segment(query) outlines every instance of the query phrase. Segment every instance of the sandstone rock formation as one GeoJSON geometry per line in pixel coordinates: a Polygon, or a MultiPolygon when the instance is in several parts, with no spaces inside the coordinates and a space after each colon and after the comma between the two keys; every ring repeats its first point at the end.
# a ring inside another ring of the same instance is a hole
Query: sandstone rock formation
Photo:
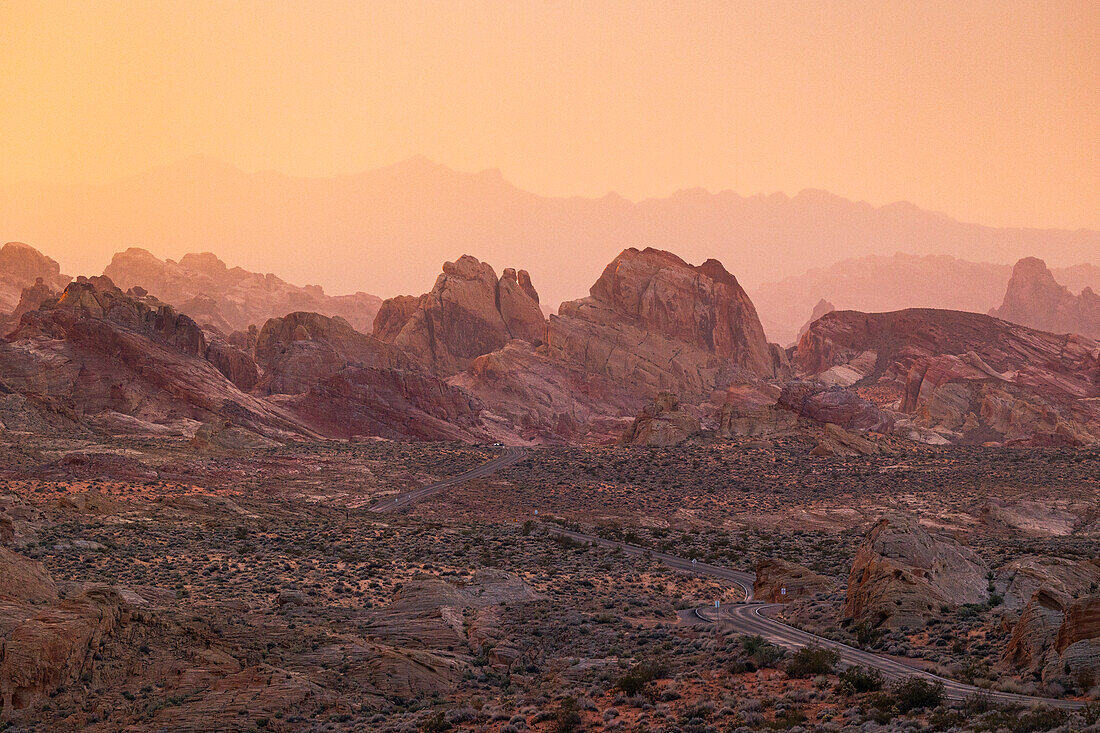
{"type": "Polygon", "coordinates": [[[871,431],[883,433],[890,432],[894,426],[893,418],[874,404],[850,390],[838,388],[825,388],[821,385],[811,382],[796,380],[784,385],[776,404],[801,416],[820,423],[829,423],[848,430],[864,432],[871,431]]]}
{"type": "Polygon", "coordinates": [[[630,392],[627,387],[569,365],[549,359],[543,352],[522,341],[513,340],[502,349],[476,358],[468,368],[447,380],[448,384],[477,396],[483,406],[480,414],[483,425],[496,441],[513,442],[520,440],[543,442],[571,441],[605,443],[617,442],[633,415],[641,409],[644,399],[630,392]]]}
{"type": "Polygon", "coordinates": [[[526,272],[509,269],[498,279],[490,265],[464,254],[455,262],[446,262],[431,292],[419,297],[401,296],[385,301],[380,309],[373,332],[377,338],[394,344],[443,376],[450,376],[465,369],[476,358],[500,349],[511,339],[520,339],[538,346],[544,339],[545,321],[538,303],[538,297],[526,272]]]}
{"type": "Polygon", "coordinates": [[[1100,676],[1100,595],[1093,589],[1092,594],[1076,598],[1066,595],[1053,587],[1043,585],[1035,592],[1014,626],[1000,666],[1005,669],[1029,673],[1046,682],[1057,682],[1067,689],[1087,692],[1100,676]]]}
{"type": "Polygon", "coordinates": [[[870,455],[878,453],[882,450],[878,444],[861,436],[851,433],[832,423],[826,423],[823,429],[821,438],[815,447],[810,451],[810,455],[817,457],[830,457],[834,456],[851,457],[870,455]]]}
{"type": "Polygon", "coordinates": [[[105,278],[80,279],[68,285],[56,301],[24,314],[19,325],[0,344],[0,380],[7,390],[62,418],[113,431],[190,434],[199,423],[230,416],[236,424],[271,436],[303,434],[303,428],[284,410],[243,392],[218,369],[222,368],[247,384],[247,357],[210,350],[203,331],[189,318],[154,299],[125,294],[105,278]],[[221,363],[217,366],[206,359],[208,353],[221,363]],[[240,359],[235,372],[232,358],[240,359]]]}
{"type": "Polygon", "coordinates": [[[1089,287],[1085,287],[1079,295],[1072,294],[1068,288],[1058,283],[1042,259],[1028,257],[1018,261],[1013,269],[1001,306],[990,311],[992,316],[1040,330],[1055,333],[1076,333],[1095,339],[1100,339],[1100,296],[1089,287]]]}
{"type": "Polygon", "coordinates": [[[393,346],[354,330],[348,322],[338,317],[327,317],[316,313],[297,312],[266,321],[257,337],[255,347],[256,358],[264,373],[256,388],[262,394],[298,394],[306,392],[314,385],[349,366],[405,368],[417,368],[415,362],[393,346]]]}
{"type": "Polygon", "coordinates": [[[11,314],[18,306],[24,290],[33,286],[37,283],[52,291],[59,291],[69,282],[70,278],[60,273],[60,267],[57,262],[25,244],[10,241],[0,248],[0,314],[11,314]]]}
{"type": "Polygon", "coordinates": [[[708,399],[714,390],[724,388],[740,377],[774,376],[779,368],[780,354],[769,346],[752,303],[736,281],[717,260],[708,260],[700,266],[689,265],[674,254],[649,248],[641,251],[630,247],[613,260],[592,287],[588,298],[561,304],[558,316],[551,316],[548,337],[550,357],[627,385],[649,398],[662,391],[671,391],[686,400],[708,399]]]}
{"type": "Polygon", "coordinates": [[[72,683],[94,663],[93,657],[103,637],[112,633],[125,619],[122,601],[116,592],[108,588],[92,587],[72,598],[61,600],[53,581],[40,564],[0,546],[0,720],[7,717],[63,685],[72,683]]]}
{"type": "Polygon", "coordinates": [[[977,314],[924,309],[915,309],[883,314],[867,314],[844,311],[827,314],[812,325],[794,350],[793,363],[800,374],[820,380],[829,377],[860,385],[860,394],[883,408],[896,409],[911,416],[910,437],[937,442],[984,443],[990,441],[1038,444],[1094,443],[1100,435],[1100,343],[1080,336],[1049,334],[977,314]]]}
{"type": "Polygon", "coordinates": [[[186,254],[177,262],[160,259],[139,247],[116,254],[104,272],[123,290],[138,286],[190,316],[200,324],[212,326],[225,334],[265,323],[269,318],[280,317],[295,311],[310,311],[344,318],[361,332],[369,332],[381,303],[381,298],[364,293],[342,296],[327,296],[319,286],[294,286],[271,274],[266,275],[249,272],[239,267],[230,268],[212,253],[186,254]]]}
{"type": "Polygon", "coordinates": [[[845,620],[899,628],[920,626],[926,619],[939,614],[941,606],[956,607],[962,604],[984,602],[987,597],[987,566],[976,553],[951,541],[934,538],[912,518],[899,516],[880,519],[869,532],[857,550],[849,576],[846,599],[842,615],[845,620]]]}
{"type": "Polygon", "coordinates": [[[1004,599],[1004,607],[1008,610],[1016,610],[1026,606],[1040,589],[1044,589],[1053,596],[1063,598],[1074,598],[1091,593],[1100,592],[1100,559],[1089,561],[1073,561],[1062,558],[1041,556],[1024,556],[1008,563],[996,571],[995,586],[1004,599]]]}
{"type": "Polygon", "coordinates": [[[826,314],[837,310],[834,304],[823,298],[814,305],[809,318],[799,329],[796,336],[795,343],[797,342],[813,323],[826,314]]]}
{"type": "Polygon", "coordinates": [[[756,576],[753,587],[753,596],[755,600],[771,603],[784,603],[821,594],[832,593],[836,588],[836,584],[832,579],[814,572],[801,565],[777,558],[768,558],[757,563],[755,570],[756,576]]]}
{"type": "Polygon", "coordinates": [[[679,444],[702,428],[700,422],[694,415],[682,408],[676,395],[668,392],[661,392],[651,401],[635,419],[623,436],[622,441],[628,444],[656,446],[667,446],[679,444]]]}

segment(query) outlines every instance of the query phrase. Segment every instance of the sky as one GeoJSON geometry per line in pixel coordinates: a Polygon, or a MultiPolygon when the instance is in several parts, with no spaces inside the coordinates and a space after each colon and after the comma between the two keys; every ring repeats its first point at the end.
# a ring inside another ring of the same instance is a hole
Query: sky
{"type": "Polygon", "coordinates": [[[102,183],[195,155],[210,156],[246,170],[320,176],[355,173],[421,154],[458,170],[497,169],[519,187],[542,194],[597,196],[613,191],[636,200],[694,187],[751,194],[819,188],[877,205],[902,200],[990,226],[1100,227],[1100,2],[920,1],[631,2],[558,0],[482,2],[270,2],[3,0],[0,9],[0,182],[102,183]]]}

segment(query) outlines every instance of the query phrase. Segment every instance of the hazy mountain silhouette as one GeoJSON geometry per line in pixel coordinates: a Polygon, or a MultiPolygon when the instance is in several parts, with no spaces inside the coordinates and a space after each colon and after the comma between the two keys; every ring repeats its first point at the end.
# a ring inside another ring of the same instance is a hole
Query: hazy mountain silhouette
{"type": "MultiPolygon", "coordinates": [[[[1024,256],[1039,256],[1056,266],[1085,261],[1100,250],[1100,232],[994,228],[959,222],[904,202],[878,207],[818,191],[744,197],[730,191],[683,190],[667,198],[633,202],[613,194],[597,199],[540,196],[515,187],[494,170],[463,174],[420,157],[355,175],[311,179],[268,172],[246,173],[218,161],[199,157],[103,185],[0,185],[0,240],[24,240],[57,258],[68,272],[99,273],[114,253],[134,245],[160,256],[177,258],[190,251],[211,251],[252,271],[275,272],[294,282],[319,283],[332,293],[363,291],[384,295],[421,292],[439,270],[439,263],[467,252],[483,260],[515,263],[528,269],[548,306],[583,295],[606,263],[627,246],[651,246],[676,252],[692,263],[716,257],[749,288],[845,258],[902,251],[919,254],[942,253],[971,259],[1010,262],[1024,256]]],[[[826,294],[813,293],[810,304],[826,294]]],[[[806,308],[794,328],[809,314],[806,308]]]]}

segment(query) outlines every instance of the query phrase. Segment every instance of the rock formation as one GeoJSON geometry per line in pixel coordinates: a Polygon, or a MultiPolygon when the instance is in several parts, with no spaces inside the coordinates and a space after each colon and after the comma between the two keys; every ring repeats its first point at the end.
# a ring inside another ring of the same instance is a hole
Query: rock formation
{"type": "Polygon", "coordinates": [[[52,579],[39,563],[0,546],[0,720],[55,691],[59,686],[74,683],[91,665],[102,638],[112,633],[124,620],[124,608],[116,591],[101,587],[88,588],[74,597],[62,600],[52,579]]]}
{"type": "Polygon", "coordinates": [[[190,434],[199,423],[227,416],[243,427],[272,436],[301,434],[302,428],[282,409],[242,392],[219,368],[248,383],[248,358],[217,347],[212,351],[202,330],[189,318],[155,299],[123,293],[105,277],[79,280],[68,285],[59,298],[23,315],[20,323],[0,345],[0,380],[9,392],[34,402],[49,413],[104,429],[158,433],[171,432],[190,434]],[[218,364],[207,361],[208,353],[218,364]]]}
{"type": "Polygon", "coordinates": [[[785,384],[776,403],[803,417],[821,423],[833,424],[845,429],[862,432],[873,431],[883,433],[891,431],[894,426],[894,420],[880,408],[852,391],[839,388],[826,388],[816,383],[796,380],[785,384]]]}
{"type": "Polygon", "coordinates": [[[260,394],[298,394],[306,392],[314,385],[349,366],[415,368],[417,364],[398,349],[373,337],[357,332],[345,319],[304,312],[297,312],[266,321],[256,338],[255,351],[257,361],[265,372],[256,389],[260,394]]]}
{"type": "Polygon", "coordinates": [[[796,336],[795,343],[797,342],[813,323],[826,314],[837,310],[834,304],[823,298],[814,305],[809,318],[799,329],[796,336]]]}
{"type": "Polygon", "coordinates": [[[756,577],[753,587],[753,596],[755,600],[771,603],[784,603],[824,593],[830,593],[836,590],[836,584],[832,579],[816,573],[805,567],[792,562],[776,558],[768,558],[757,563],[755,570],[756,577]]]}
{"type": "Polygon", "coordinates": [[[295,311],[310,311],[344,318],[361,332],[369,333],[381,303],[381,298],[364,293],[342,296],[327,296],[319,286],[294,286],[271,274],[252,273],[239,267],[230,268],[212,253],[186,254],[178,261],[160,259],[140,248],[131,248],[114,256],[104,273],[123,289],[137,286],[192,317],[198,323],[216,328],[224,334],[262,324],[270,318],[279,317],[295,311]]]}
{"type": "Polygon", "coordinates": [[[812,324],[793,352],[793,363],[800,374],[828,383],[859,384],[860,395],[884,408],[896,409],[911,416],[912,428],[907,435],[930,442],[982,443],[992,441],[1038,444],[1094,443],[1100,432],[1100,343],[1080,336],[1049,334],[977,314],[925,309],[915,309],[883,314],[866,314],[847,311],[832,312],[812,324]]]}
{"type": "Polygon", "coordinates": [[[538,297],[526,272],[506,269],[499,280],[490,265],[464,254],[455,262],[446,262],[431,292],[417,298],[402,296],[385,301],[380,308],[373,332],[377,338],[394,344],[443,376],[450,376],[467,368],[474,359],[502,348],[511,339],[520,339],[538,346],[544,340],[545,320],[538,303],[538,297]]]}
{"type": "Polygon", "coordinates": [[[1042,259],[1028,257],[1018,261],[1013,269],[1001,306],[990,311],[989,315],[1040,330],[1055,333],[1075,333],[1100,340],[1100,296],[1087,286],[1078,295],[1073,295],[1068,288],[1058,283],[1042,259]]]}
{"type": "Polygon", "coordinates": [[[810,452],[810,456],[821,457],[851,457],[871,455],[878,453],[882,450],[878,444],[861,436],[851,433],[832,423],[827,423],[824,427],[821,438],[817,444],[810,452]]]}
{"type": "Polygon", "coordinates": [[[1100,595],[1094,590],[1088,595],[1073,597],[1051,586],[1044,585],[1037,590],[1023,610],[1012,632],[1000,666],[1005,669],[1029,673],[1047,682],[1057,682],[1068,690],[1078,689],[1087,692],[1100,676],[1100,595]]]}
{"type": "Polygon", "coordinates": [[[630,247],[613,260],[592,287],[588,298],[561,304],[558,315],[550,318],[548,341],[550,357],[632,387],[636,392],[650,397],[667,390],[690,402],[708,398],[714,390],[724,388],[738,379],[776,375],[781,356],[767,342],[752,303],[736,281],[717,260],[708,260],[700,266],[691,266],[673,254],[649,248],[641,251],[630,247]]]}
{"type": "Polygon", "coordinates": [[[880,519],[869,532],[857,550],[849,576],[843,619],[892,627],[916,627],[929,618],[940,614],[941,606],[956,607],[962,604],[984,602],[987,597],[987,566],[976,553],[953,542],[933,537],[913,519],[901,516],[880,519]]]}
{"type": "Polygon", "coordinates": [[[0,248],[0,314],[11,314],[18,306],[24,290],[33,286],[37,283],[52,291],[59,291],[69,282],[70,278],[60,273],[60,268],[57,262],[25,244],[10,241],[0,248]]]}
{"type": "Polygon", "coordinates": [[[679,444],[701,429],[700,421],[689,412],[681,408],[678,398],[673,393],[661,392],[651,401],[635,419],[623,436],[622,441],[628,444],[656,446],[667,446],[679,444]]]}

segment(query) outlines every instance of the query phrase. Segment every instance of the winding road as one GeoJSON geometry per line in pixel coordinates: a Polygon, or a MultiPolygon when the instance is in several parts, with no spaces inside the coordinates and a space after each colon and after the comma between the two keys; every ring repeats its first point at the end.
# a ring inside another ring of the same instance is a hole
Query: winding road
{"type": "MultiPolygon", "coordinates": [[[[631,556],[645,556],[660,560],[673,569],[703,575],[725,581],[741,589],[745,601],[721,607],[716,618],[714,608],[697,608],[691,613],[704,623],[718,623],[738,633],[759,636],[776,645],[793,650],[813,645],[831,648],[840,653],[841,665],[858,665],[877,669],[887,678],[919,677],[943,683],[945,697],[952,700],[963,700],[979,693],[993,702],[1028,706],[1039,705],[1065,709],[1081,709],[1086,704],[1079,701],[1035,697],[989,690],[939,676],[896,658],[873,653],[818,636],[786,624],[768,615],[781,608],[782,604],[753,602],[754,574],[701,562],[635,545],[583,533],[553,525],[542,523],[549,534],[580,542],[618,550],[631,556]]],[[[521,448],[507,447],[499,456],[464,473],[420,488],[401,493],[376,504],[371,508],[371,512],[384,513],[406,508],[416,502],[473,479],[484,477],[524,459],[528,454],[521,448]]]]}
{"type": "Polygon", "coordinates": [[[527,456],[526,451],[517,447],[506,447],[499,456],[468,471],[437,482],[401,493],[376,503],[369,511],[376,513],[386,513],[406,508],[417,502],[434,495],[448,488],[456,486],[471,480],[488,476],[503,468],[513,465],[527,456]]]}

